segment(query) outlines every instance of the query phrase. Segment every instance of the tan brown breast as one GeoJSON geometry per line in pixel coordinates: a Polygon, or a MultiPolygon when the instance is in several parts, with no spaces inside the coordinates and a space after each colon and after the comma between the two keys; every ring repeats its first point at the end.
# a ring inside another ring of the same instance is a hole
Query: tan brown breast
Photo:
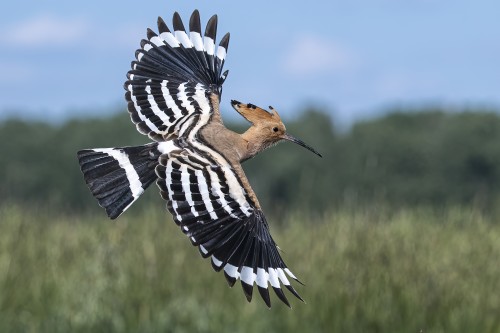
{"type": "Polygon", "coordinates": [[[229,163],[239,178],[248,195],[254,203],[256,208],[261,209],[260,204],[253,190],[250,185],[248,180],[240,163],[243,160],[247,153],[248,147],[248,142],[239,134],[228,129],[220,122],[216,121],[212,121],[199,131],[202,140],[209,146],[224,157],[229,163]]]}

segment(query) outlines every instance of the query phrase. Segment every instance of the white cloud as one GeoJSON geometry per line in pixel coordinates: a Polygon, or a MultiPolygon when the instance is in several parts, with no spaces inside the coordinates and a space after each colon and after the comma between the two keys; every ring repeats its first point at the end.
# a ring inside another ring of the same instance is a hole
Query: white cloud
{"type": "Polygon", "coordinates": [[[79,42],[79,40],[87,34],[89,30],[88,24],[84,21],[80,19],[70,19],[60,18],[45,14],[23,21],[2,29],[3,33],[0,37],[0,41],[13,45],[22,47],[59,46],[71,45],[79,42]]]}
{"type": "Polygon", "coordinates": [[[323,39],[317,36],[302,35],[297,37],[292,43],[285,56],[283,63],[283,69],[289,74],[302,76],[307,75],[311,76],[324,73],[328,73],[341,71],[352,68],[356,61],[352,53],[347,49],[337,44],[330,40],[323,39]]]}

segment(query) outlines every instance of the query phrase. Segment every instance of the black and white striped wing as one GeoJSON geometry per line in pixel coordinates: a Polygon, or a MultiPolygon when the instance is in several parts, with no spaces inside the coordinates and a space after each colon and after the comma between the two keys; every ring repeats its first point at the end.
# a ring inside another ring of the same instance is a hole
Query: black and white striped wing
{"type": "Polygon", "coordinates": [[[234,170],[229,165],[212,164],[206,159],[185,149],[171,152],[160,157],[160,163],[155,170],[158,176],[157,184],[160,188],[162,197],[168,202],[167,206],[175,221],[190,239],[193,245],[198,246],[203,258],[211,257],[212,266],[217,271],[223,270],[229,285],[233,286],[239,278],[248,301],[252,298],[253,285],[256,284],[261,295],[267,305],[271,306],[268,288],[269,283],[279,298],[286,304],[291,306],[281,288],[282,284],[294,295],[302,300],[290,283],[286,275],[297,280],[284,263],[272,238],[264,215],[261,210],[257,209],[234,170]]]}
{"type": "Polygon", "coordinates": [[[204,36],[201,35],[201,26],[199,12],[195,10],[190,19],[188,34],[178,13],[173,15],[173,32],[168,28],[163,19],[158,18],[159,35],[148,28],[147,39],[141,40],[141,49],[136,50],[136,60],[132,62],[131,69],[127,75],[128,79],[123,86],[127,91],[125,95],[132,120],[136,125],[140,133],[149,135],[153,140],[162,141],[164,136],[177,135],[180,128],[193,114],[212,114],[216,108],[212,103],[219,102],[223,83],[227,74],[222,72],[229,41],[229,34],[224,35],[216,51],[215,46],[217,23],[217,19],[215,15],[208,21],[204,36]]]}

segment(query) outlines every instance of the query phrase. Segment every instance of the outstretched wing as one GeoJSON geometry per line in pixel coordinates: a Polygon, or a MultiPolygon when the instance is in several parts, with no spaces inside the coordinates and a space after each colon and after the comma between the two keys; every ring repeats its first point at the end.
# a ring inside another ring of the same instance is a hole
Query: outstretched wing
{"type": "MultiPolygon", "coordinates": [[[[215,54],[215,45],[217,25],[217,19],[215,15],[208,21],[204,36],[202,39],[199,11],[195,10],[190,19],[189,36],[177,11],[173,17],[173,33],[167,26],[161,17],[158,18],[158,25],[159,35],[148,28],[147,33],[147,39],[141,40],[141,49],[136,50],[136,60],[132,62],[124,87],[127,91],[125,95],[131,117],[140,133],[149,135],[153,140],[163,141],[165,136],[177,135],[181,125],[186,122],[195,114],[203,114],[210,115],[217,111],[223,83],[228,72],[221,73],[229,41],[229,33],[223,37],[215,54]]],[[[198,117],[198,119],[208,119],[208,117],[198,117]]]]}
{"type": "Polygon", "coordinates": [[[277,295],[286,305],[291,306],[281,288],[282,284],[295,296],[302,299],[291,285],[286,275],[297,280],[284,263],[272,238],[264,215],[252,199],[250,191],[245,189],[246,178],[242,171],[237,173],[229,164],[217,162],[213,155],[205,154],[197,154],[192,147],[168,152],[160,157],[160,164],[155,168],[158,176],[157,184],[160,188],[162,197],[167,201],[167,206],[175,221],[190,239],[193,245],[198,246],[202,257],[211,257],[212,266],[217,271],[223,270],[229,285],[233,286],[239,278],[248,301],[252,300],[253,285],[256,284],[261,295],[267,305],[271,306],[268,288],[269,283],[277,295]]]}

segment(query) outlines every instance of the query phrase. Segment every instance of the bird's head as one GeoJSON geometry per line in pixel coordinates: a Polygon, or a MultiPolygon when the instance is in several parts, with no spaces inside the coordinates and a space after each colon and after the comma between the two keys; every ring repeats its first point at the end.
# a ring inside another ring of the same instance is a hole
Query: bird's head
{"type": "Polygon", "coordinates": [[[245,104],[232,99],[231,103],[234,109],[248,121],[253,125],[254,131],[252,131],[252,135],[255,140],[262,143],[262,150],[272,146],[284,140],[290,141],[299,145],[309,150],[318,156],[323,157],[317,151],[302,141],[287,133],[286,128],[281,119],[277,111],[273,107],[269,106],[270,112],[267,111],[250,103],[245,104]]]}

